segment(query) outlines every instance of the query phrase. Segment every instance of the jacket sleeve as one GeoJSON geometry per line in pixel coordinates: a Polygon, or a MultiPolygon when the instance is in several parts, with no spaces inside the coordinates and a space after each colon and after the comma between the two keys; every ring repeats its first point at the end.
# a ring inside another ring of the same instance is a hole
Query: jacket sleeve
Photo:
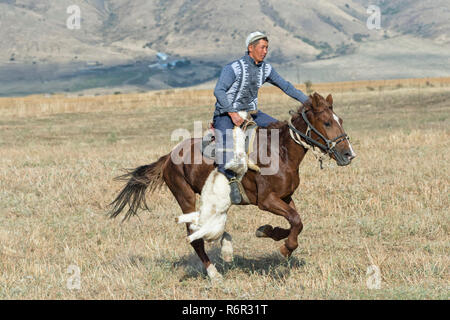
{"type": "Polygon", "coordinates": [[[266,80],[268,82],[276,86],[289,96],[297,100],[303,104],[304,103],[309,100],[309,97],[307,96],[301,91],[297,89],[289,82],[285,80],[275,71],[273,66],[269,75],[266,80]]]}
{"type": "Polygon", "coordinates": [[[227,64],[222,70],[218,81],[216,85],[214,90],[214,94],[217,99],[218,104],[215,105],[221,114],[229,112],[234,112],[233,107],[227,96],[227,92],[230,88],[234,82],[236,78],[235,74],[231,66],[227,64]]]}

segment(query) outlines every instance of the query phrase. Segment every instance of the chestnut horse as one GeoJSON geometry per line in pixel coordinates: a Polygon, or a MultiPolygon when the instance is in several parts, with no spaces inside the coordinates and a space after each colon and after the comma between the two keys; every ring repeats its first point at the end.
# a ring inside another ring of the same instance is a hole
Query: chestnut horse
{"type": "MultiPolygon", "coordinates": [[[[267,129],[278,129],[278,149],[276,153],[279,158],[278,171],[269,175],[264,175],[259,172],[249,170],[242,179],[242,183],[250,203],[261,209],[285,217],[291,226],[287,229],[266,225],[259,228],[255,234],[259,237],[267,237],[276,241],[286,239],[279,250],[283,256],[289,257],[298,246],[297,238],[303,227],[302,221],[291,197],[299,185],[299,166],[310,146],[318,149],[335,160],[338,165],[344,166],[350,164],[352,159],[356,156],[343,129],[342,120],[333,112],[333,100],[330,94],[325,100],[321,95],[314,93],[307,102],[296,111],[291,111],[292,118],[289,122],[277,122],[268,126],[267,129]]],[[[199,146],[203,139],[186,139],[182,144],[187,144],[189,148],[183,148],[182,152],[190,153],[182,155],[184,160],[179,163],[174,163],[170,153],[162,157],[152,164],[141,166],[117,178],[128,182],[117,197],[111,204],[113,208],[109,216],[115,217],[128,206],[124,220],[137,213],[138,209],[148,209],[145,200],[145,193],[166,184],[174,196],[184,214],[196,212],[196,194],[200,194],[207,178],[215,167],[213,163],[202,157],[199,146]],[[194,157],[200,157],[200,164],[193,161],[194,157]]],[[[221,275],[215,269],[205,251],[203,239],[198,239],[191,243],[211,278],[221,275]]],[[[225,232],[221,242],[226,242],[229,250],[231,245],[229,234],[225,232]]],[[[267,148],[269,144],[259,144],[257,148],[267,148]]],[[[258,166],[263,167],[268,165],[258,162],[258,166]]],[[[191,232],[188,225],[188,236],[191,232]]],[[[267,131],[270,139],[270,130],[267,131]]]]}

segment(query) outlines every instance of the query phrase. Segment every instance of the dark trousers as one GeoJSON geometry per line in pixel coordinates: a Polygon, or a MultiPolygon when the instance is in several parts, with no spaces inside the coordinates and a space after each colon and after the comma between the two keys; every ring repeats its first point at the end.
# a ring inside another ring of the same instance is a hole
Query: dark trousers
{"type": "MultiPolygon", "coordinates": [[[[233,171],[224,169],[225,164],[233,158],[233,135],[232,131],[234,127],[231,117],[227,114],[220,115],[213,116],[213,123],[215,132],[216,142],[216,162],[218,167],[218,171],[223,173],[229,180],[237,175],[233,171]]],[[[278,120],[258,110],[256,114],[251,115],[256,124],[261,127],[266,127],[271,123],[279,121],[278,120]]]]}

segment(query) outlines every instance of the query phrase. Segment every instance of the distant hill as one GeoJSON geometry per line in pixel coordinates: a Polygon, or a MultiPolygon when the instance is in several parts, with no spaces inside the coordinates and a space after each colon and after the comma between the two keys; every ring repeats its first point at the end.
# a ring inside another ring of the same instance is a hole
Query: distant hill
{"type": "MultiPolygon", "coordinates": [[[[10,92],[27,87],[36,87],[31,71],[53,65],[58,65],[54,78],[70,77],[70,70],[78,71],[97,65],[107,68],[133,63],[152,62],[157,52],[162,52],[196,61],[198,69],[205,65],[207,69],[193,84],[213,79],[223,64],[241,56],[245,50],[244,39],[250,31],[261,30],[268,34],[270,41],[270,52],[267,59],[282,70],[291,81],[303,80],[307,77],[317,81],[335,81],[341,78],[316,72],[330,65],[337,70],[352,71],[340,73],[343,80],[350,77],[364,80],[364,75],[353,64],[380,63],[390,68],[369,73],[371,78],[382,78],[386,70],[388,77],[404,76],[411,77],[449,75],[450,23],[450,4],[448,0],[410,0],[386,1],[340,0],[334,1],[254,0],[250,1],[170,0],[149,1],[145,0],[87,0],[83,1],[63,0],[54,1],[46,0],[0,0],[0,84],[8,82],[10,92]],[[369,15],[366,8],[372,4],[378,5],[381,10],[381,30],[369,30],[366,25],[369,15]],[[70,30],[66,24],[68,17],[67,8],[74,4],[79,5],[81,16],[80,29],[70,30]],[[17,67],[22,77],[14,84],[8,81],[8,74],[17,67]],[[392,65],[382,63],[391,58],[396,62],[392,65]],[[299,76],[302,69],[306,72],[299,76]]],[[[189,81],[172,81],[172,85],[163,78],[158,81],[162,86],[190,85],[189,81]]],[[[39,81],[43,84],[42,90],[51,90],[52,79],[42,76],[39,81]]],[[[132,85],[132,78],[138,75],[131,75],[122,82],[113,83],[113,86],[132,85]]],[[[148,89],[151,75],[144,73],[142,77],[149,76],[149,81],[135,81],[138,86],[148,89]]],[[[73,79],[68,82],[66,90],[72,90],[73,79]]],[[[92,86],[107,86],[108,81],[100,82],[92,86]]],[[[195,71],[191,67],[184,76],[195,71]]]]}

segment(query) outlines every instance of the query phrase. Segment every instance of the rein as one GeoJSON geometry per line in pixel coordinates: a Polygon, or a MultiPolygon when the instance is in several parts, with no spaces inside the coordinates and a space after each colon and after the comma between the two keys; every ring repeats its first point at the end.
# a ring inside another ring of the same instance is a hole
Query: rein
{"type": "MultiPolygon", "coordinates": [[[[338,164],[346,162],[345,157],[341,153],[336,150],[336,145],[345,140],[349,140],[349,136],[345,133],[342,134],[330,140],[326,138],[311,124],[307,118],[305,110],[302,110],[301,115],[304,121],[307,125],[306,133],[301,132],[292,125],[291,119],[288,120],[289,131],[292,138],[296,143],[302,145],[306,149],[311,149],[311,150],[320,163],[320,168],[323,169],[322,163],[327,158],[324,156],[328,155],[330,158],[333,153],[338,164]],[[325,143],[324,145],[311,137],[311,131],[317,134],[325,143]],[[314,149],[317,147],[323,151],[322,153],[314,149]]],[[[292,111],[289,112],[292,116],[295,111],[291,110],[292,111]]]]}

